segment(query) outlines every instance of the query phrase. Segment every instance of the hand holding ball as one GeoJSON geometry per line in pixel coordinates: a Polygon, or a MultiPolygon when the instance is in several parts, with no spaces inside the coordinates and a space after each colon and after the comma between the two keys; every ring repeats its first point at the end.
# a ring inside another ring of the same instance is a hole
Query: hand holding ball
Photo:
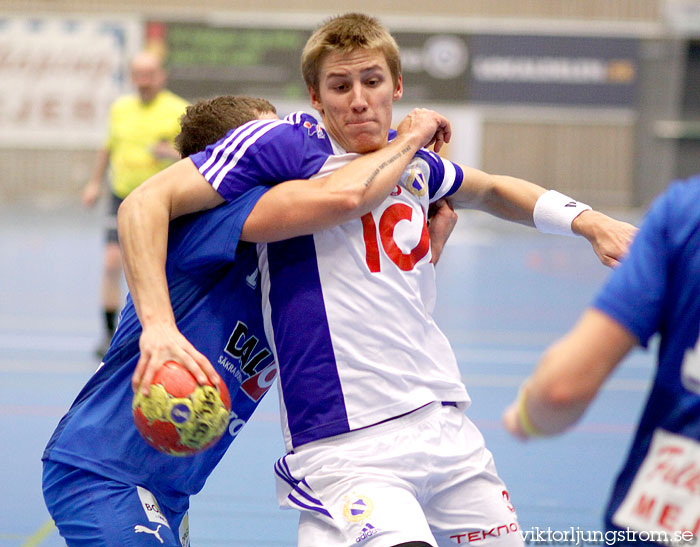
{"type": "Polygon", "coordinates": [[[148,444],[159,451],[175,456],[189,456],[205,450],[219,440],[227,428],[231,404],[229,394],[225,385],[221,382],[219,390],[211,384],[199,385],[193,375],[179,364],[169,360],[156,373],[150,386],[149,396],[139,392],[134,395],[132,410],[136,427],[148,444]]]}

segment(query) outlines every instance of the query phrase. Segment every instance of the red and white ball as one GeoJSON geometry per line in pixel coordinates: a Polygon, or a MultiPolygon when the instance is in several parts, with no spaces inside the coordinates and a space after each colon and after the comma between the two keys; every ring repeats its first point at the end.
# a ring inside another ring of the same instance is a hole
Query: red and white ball
{"type": "Polygon", "coordinates": [[[139,392],[135,394],[132,405],[132,409],[135,425],[142,436],[150,446],[164,453],[175,456],[189,456],[205,450],[218,441],[227,429],[231,405],[228,390],[222,383],[219,390],[211,384],[199,385],[193,375],[181,365],[173,361],[168,361],[155,374],[147,397],[139,392]]]}

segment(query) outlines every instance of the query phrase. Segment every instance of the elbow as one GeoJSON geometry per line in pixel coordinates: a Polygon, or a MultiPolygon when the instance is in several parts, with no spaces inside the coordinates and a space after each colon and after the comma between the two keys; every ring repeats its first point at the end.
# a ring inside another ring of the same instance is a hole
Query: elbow
{"type": "Polygon", "coordinates": [[[535,416],[546,416],[540,423],[544,424],[543,430],[548,434],[557,434],[563,432],[579,420],[584,413],[590,402],[590,398],[575,384],[564,381],[550,383],[537,392],[535,406],[535,416]]]}
{"type": "Polygon", "coordinates": [[[120,205],[117,214],[118,223],[122,219],[132,218],[139,215],[166,215],[169,221],[174,218],[173,210],[172,197],[168,192],[163,191],[162,187],[150,181],[153,179],[149,179],[137,187],[126,196],[120,205]]]}
{"type": "Polygon", "coordinates": [[[353,218],[371,209],[371,205],[369,207],[362,193],[354,192],[344,192],[337,195],[335,200],[337,212],[344,218],[353,218]]]}
{"type": "Polygon", "coordinates": [[[117,213],[117,221],[118,225],[126,221],[127,217],[131,214],[134,208],[136,199],[133,192],[125,198],[124,198],[118,208],[117,213]]]}
{"type": "Polygon", "coordinates": [[[346,211],[350,212],[355,213],[366,208],[367,204],[365,199],[363,195],[354,194],[352,195],[346,196],[345,201],[344,207],[346,211]]]}
{"type": "Polygon", "coordinates": [[[138,217],[139,203],[140,200],[138,195],[135,195],[136,191],[132,191],[120,204],[117,213],[117,227],[120,239],[121,241],[125,240],[127,232],[134,221],[134,219],[138,217]]]}
{"type": "Polygon", "coordinates": [[[581,402],[581,398],[575,386],[565,379],[557,379],[549,382],[543,386],[539,395],[540,400],[547,406],[553,409],[562,409],[581,402]]]}
{"type": "Polygon", "coordinates": [[[538,391],[538,397],[542,403],[554,411],[560,410],[562,411],[573,408],[584,407],[588,405],[595,396],[597,390],[584,378],[580,378],[563,376],[558,378],[551,378],[542,385],[538,391]]]}
{"type": "MultiPolygon", "coordinates": [[[[153,195],[149,192],[141,185],[128,194],[121,203],[117,212],[117,226],[120,237],[135,226],[141,223],[144,217],[148,217],[152,215],[155,207],[158,204],[153,195]]],[[[166,210],[162,214],[167,215],[166,210]]]]}
{"type": "MultiPolygon", "coordinates": [[[[542,374],[536,388],[537,398],[542,404],[554,412],[566,409],[583,402],[586,398],[586,393],[584,387],[584,383],[579,375],[572,375],[570,365],[564,368],[558,366],[548,374],[542,374]]],[[[551,353],[545,356],[545,363],[548,364],[558,356],[551,353]]]]}
{"type": "Polygon", "coordinates": [[[140,187],[138,187],[125,197],[119,206],[117,213],[117,219],[118,223],[124,222],[129,217],[136,213],[144,202],[143,191],[140,191],[140,187]]]}
{"type": "Polygon", "coordinates": [[[594,371],[598,368],[591,359],[581,358],[582,353],[577,344],[572,344],[572,337],[567,337],[547,350],[543,356],[536,375],[537,397],[545,404],[554,409],[560,409],[581,404],[587,404],[595,395],[599,386],[596,382],[597,376],[594,371]]]}

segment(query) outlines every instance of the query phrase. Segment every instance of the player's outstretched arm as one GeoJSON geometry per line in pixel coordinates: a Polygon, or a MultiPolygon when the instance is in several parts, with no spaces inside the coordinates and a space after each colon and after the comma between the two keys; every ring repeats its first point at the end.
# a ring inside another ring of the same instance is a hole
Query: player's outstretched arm
{"type": "Polygon", "coordinates": [[[575,234],[583,236],[591,243],[594,251],[603,264],[607,266],[615,266],[624,258],[638,228],[626,222],[616,220],[556,191],[548,191],[542,187],[522,179],[507,176],[491,175],[479,170],[465,166],[460,166],[464,173],[464,182],[452,198],[457,206],[478,209],[504,219],[535,227],[544,233],[575,234]]]}
{"type": "Polygon", "coordinates": [[[123,202],[118,213],[119,236],[125,273],[136,311],[143,328],[140,344],[141,355],[132,379],[132,388],[147,393],[154,372],[167,361],[173,360],[185,366],[201,384],[206,383],[207,376],[216,386],[220,379],[210,362],[188,342],[177,329],[170,299],[165,271],[169,221],[178,216],[214,207],[224,201],[202,176],[190,160],[186,159],[174,164],[149,179],[133,191],[123,202]]]}
{"type": "Polygon", "coordinates": [[[503,417],[504,426],[511,434],[522,439],[535,436],[553,435],[564,431],[580,418],[604,382],[623,358],[637,343],[636,337],[606,314],[591,308],[585,312],[575,327],[546,351],[533,374],[523,384],[516,400],[505,411],[503,417]]]}
{"type": "Polygon", "coordinates": [[[439,150],[445,142],[449,142],[451,134],[449,123],[446,118],[434,111],[425,109],[415,109],[404,118],[397,128],[397,136],[385,147],[368,155],[360,156],[327,177],[309,180],[289,181],[274,187],[261,197],[246,221],[242,233],[242,239],[254,242],[270,242],[313,233],[359,217],[378,206],[394,188],[405,168],[419,149],[434,144],[435,150],[439,150]]]}

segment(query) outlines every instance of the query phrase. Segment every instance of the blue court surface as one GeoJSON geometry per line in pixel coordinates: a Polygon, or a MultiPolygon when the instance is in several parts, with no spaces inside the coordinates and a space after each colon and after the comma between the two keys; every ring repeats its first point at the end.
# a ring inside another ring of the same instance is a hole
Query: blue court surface
{"type": "MultiPolygon", "coordinates": [[[[624,457],[653,371],[653,352],[635,351],[621,366],[579,425],[564,436],[524,444],[511,439],[501,427],[500,415],[546,346],[570,327],[610,272],[598,262],[585,239],[540,235],[532,229],[512,225],[472,212],[463,214],[438,266],[439,289],[436,319],[451,340],[474,404],[467,412],[483,432],[518,511],[523,530],[599,530],[608,489],[624,457]]],[[[0,516],[0,546],[63,546],[45,508],[40,489],[41,454],[52,430],[98,362],[92,354],[100,333],[98,302],[102,236],[101,211],[86,211],[71,207],[42,210],[5,207],[0,213],[0,466],[0,482],[5,488],[0,516]]],[[[190,525],[193,546],[295,546],[297,514],[277,508],[271,465],[283,453],[275,392],[271,392],[200,494],[191,500],[190,525]]]]}

